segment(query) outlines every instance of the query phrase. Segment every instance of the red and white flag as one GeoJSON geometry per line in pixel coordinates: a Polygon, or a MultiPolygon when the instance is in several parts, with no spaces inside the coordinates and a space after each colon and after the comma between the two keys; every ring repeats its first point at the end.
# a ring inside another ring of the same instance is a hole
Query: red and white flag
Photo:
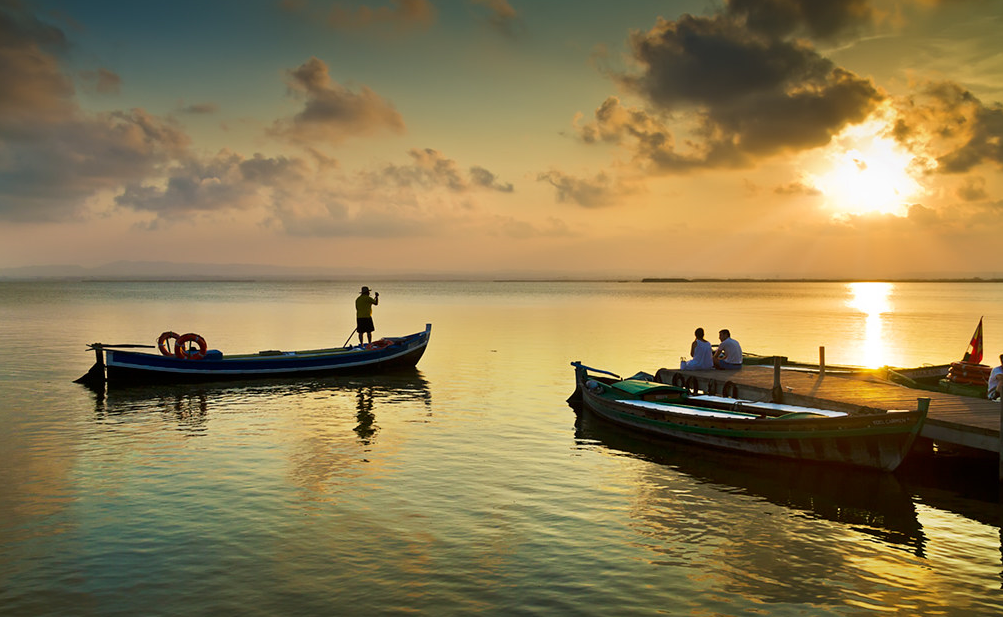
{"type": "Polygon", "coordinates": [[[981,317],[979,323],[962,360],[962,362],[977,364],[981,363],[983,355],[983,325],[981,317]]]}

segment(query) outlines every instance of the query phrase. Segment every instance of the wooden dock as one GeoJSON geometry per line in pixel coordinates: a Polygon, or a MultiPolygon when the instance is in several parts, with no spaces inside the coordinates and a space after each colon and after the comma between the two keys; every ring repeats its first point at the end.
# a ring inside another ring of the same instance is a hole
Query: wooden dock
{"type": "MultiPolygon", "coordinates": [[[[876,373],[868,372],[845,373],[819,372],[785,368],[780,370],[780,381],[784,403],[830,408],[855,413],[871,410],[916,409],[920,398],[930,398],[929,413],[920,435],[940,447],[960,447],[1000,454],[1001,404],[989,400],[910,388],[880,379],[876,373]]],[[[658,371],[658,380],[669,384],[677,372],[690,384],[695,383],[700,390],[721,394],[726,382],[734,382],[738,397],[753,400],[772,400],[774,385],[774,366],[751,365],[729,371],[717,370],[687,371],[664,369],[658,371]]]]}

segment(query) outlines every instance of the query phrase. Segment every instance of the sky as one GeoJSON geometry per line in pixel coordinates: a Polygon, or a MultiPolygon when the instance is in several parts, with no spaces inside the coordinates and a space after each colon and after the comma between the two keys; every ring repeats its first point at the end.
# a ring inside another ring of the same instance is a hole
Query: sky
{"type": "Polygon", "coordinates": [[[1003,16],[1003,3],[989,0],[634,0],[618,3],[599,0],[238,0],[160,3],[60,0],[0,0],[0,269],[65,264],[93,267],[117,261],[263,265],[363,273],[473,276],[846,278],[1003,277],[1003,16]]]}

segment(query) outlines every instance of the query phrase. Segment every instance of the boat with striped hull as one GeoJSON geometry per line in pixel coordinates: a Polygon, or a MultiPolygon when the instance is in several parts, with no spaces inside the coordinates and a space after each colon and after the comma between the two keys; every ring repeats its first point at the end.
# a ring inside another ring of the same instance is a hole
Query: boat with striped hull
{"type": "Polygon", "coordinates": [[[713,447],[761,455],[822,463],[832,463],[890,471],[898,467],[909,452],[927,414],[926,404],[915,410],[853,415],[842,411],[743,400],[718,396],[694,395],[686,389],[641,378],[621,379],[615,374],[574,363],[577,389],[571,399],[582,401],[585,407],[607,420],[633,429],[650,437],[677,439],[713,447]]]}

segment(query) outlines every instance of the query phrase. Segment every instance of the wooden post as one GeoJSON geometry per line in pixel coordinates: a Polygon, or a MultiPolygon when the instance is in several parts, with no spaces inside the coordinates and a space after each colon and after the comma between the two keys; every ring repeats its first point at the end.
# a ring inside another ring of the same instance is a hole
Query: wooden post
{"type": "Polygon", "coordinates": [[[778,356],[774,356],[774,381],[772,391],[772,398],[774,403],[782,403],[784,397],[780,378],[781,358],[778,356]]]}
{"type": "Polygon", "coordinates": [[[825,373],[825,347],[820,345],[819,350],[819,376],[823,377],[825,373]]]}
{"type": "Polygon", "coordinates": [[[87,373],[73,382],[83,384],[95,389],[104,387],[105,379],[105,369],[103,347],[101,343],[94,343],[89,346],[95,351],[96,362],[87,373]]]}

